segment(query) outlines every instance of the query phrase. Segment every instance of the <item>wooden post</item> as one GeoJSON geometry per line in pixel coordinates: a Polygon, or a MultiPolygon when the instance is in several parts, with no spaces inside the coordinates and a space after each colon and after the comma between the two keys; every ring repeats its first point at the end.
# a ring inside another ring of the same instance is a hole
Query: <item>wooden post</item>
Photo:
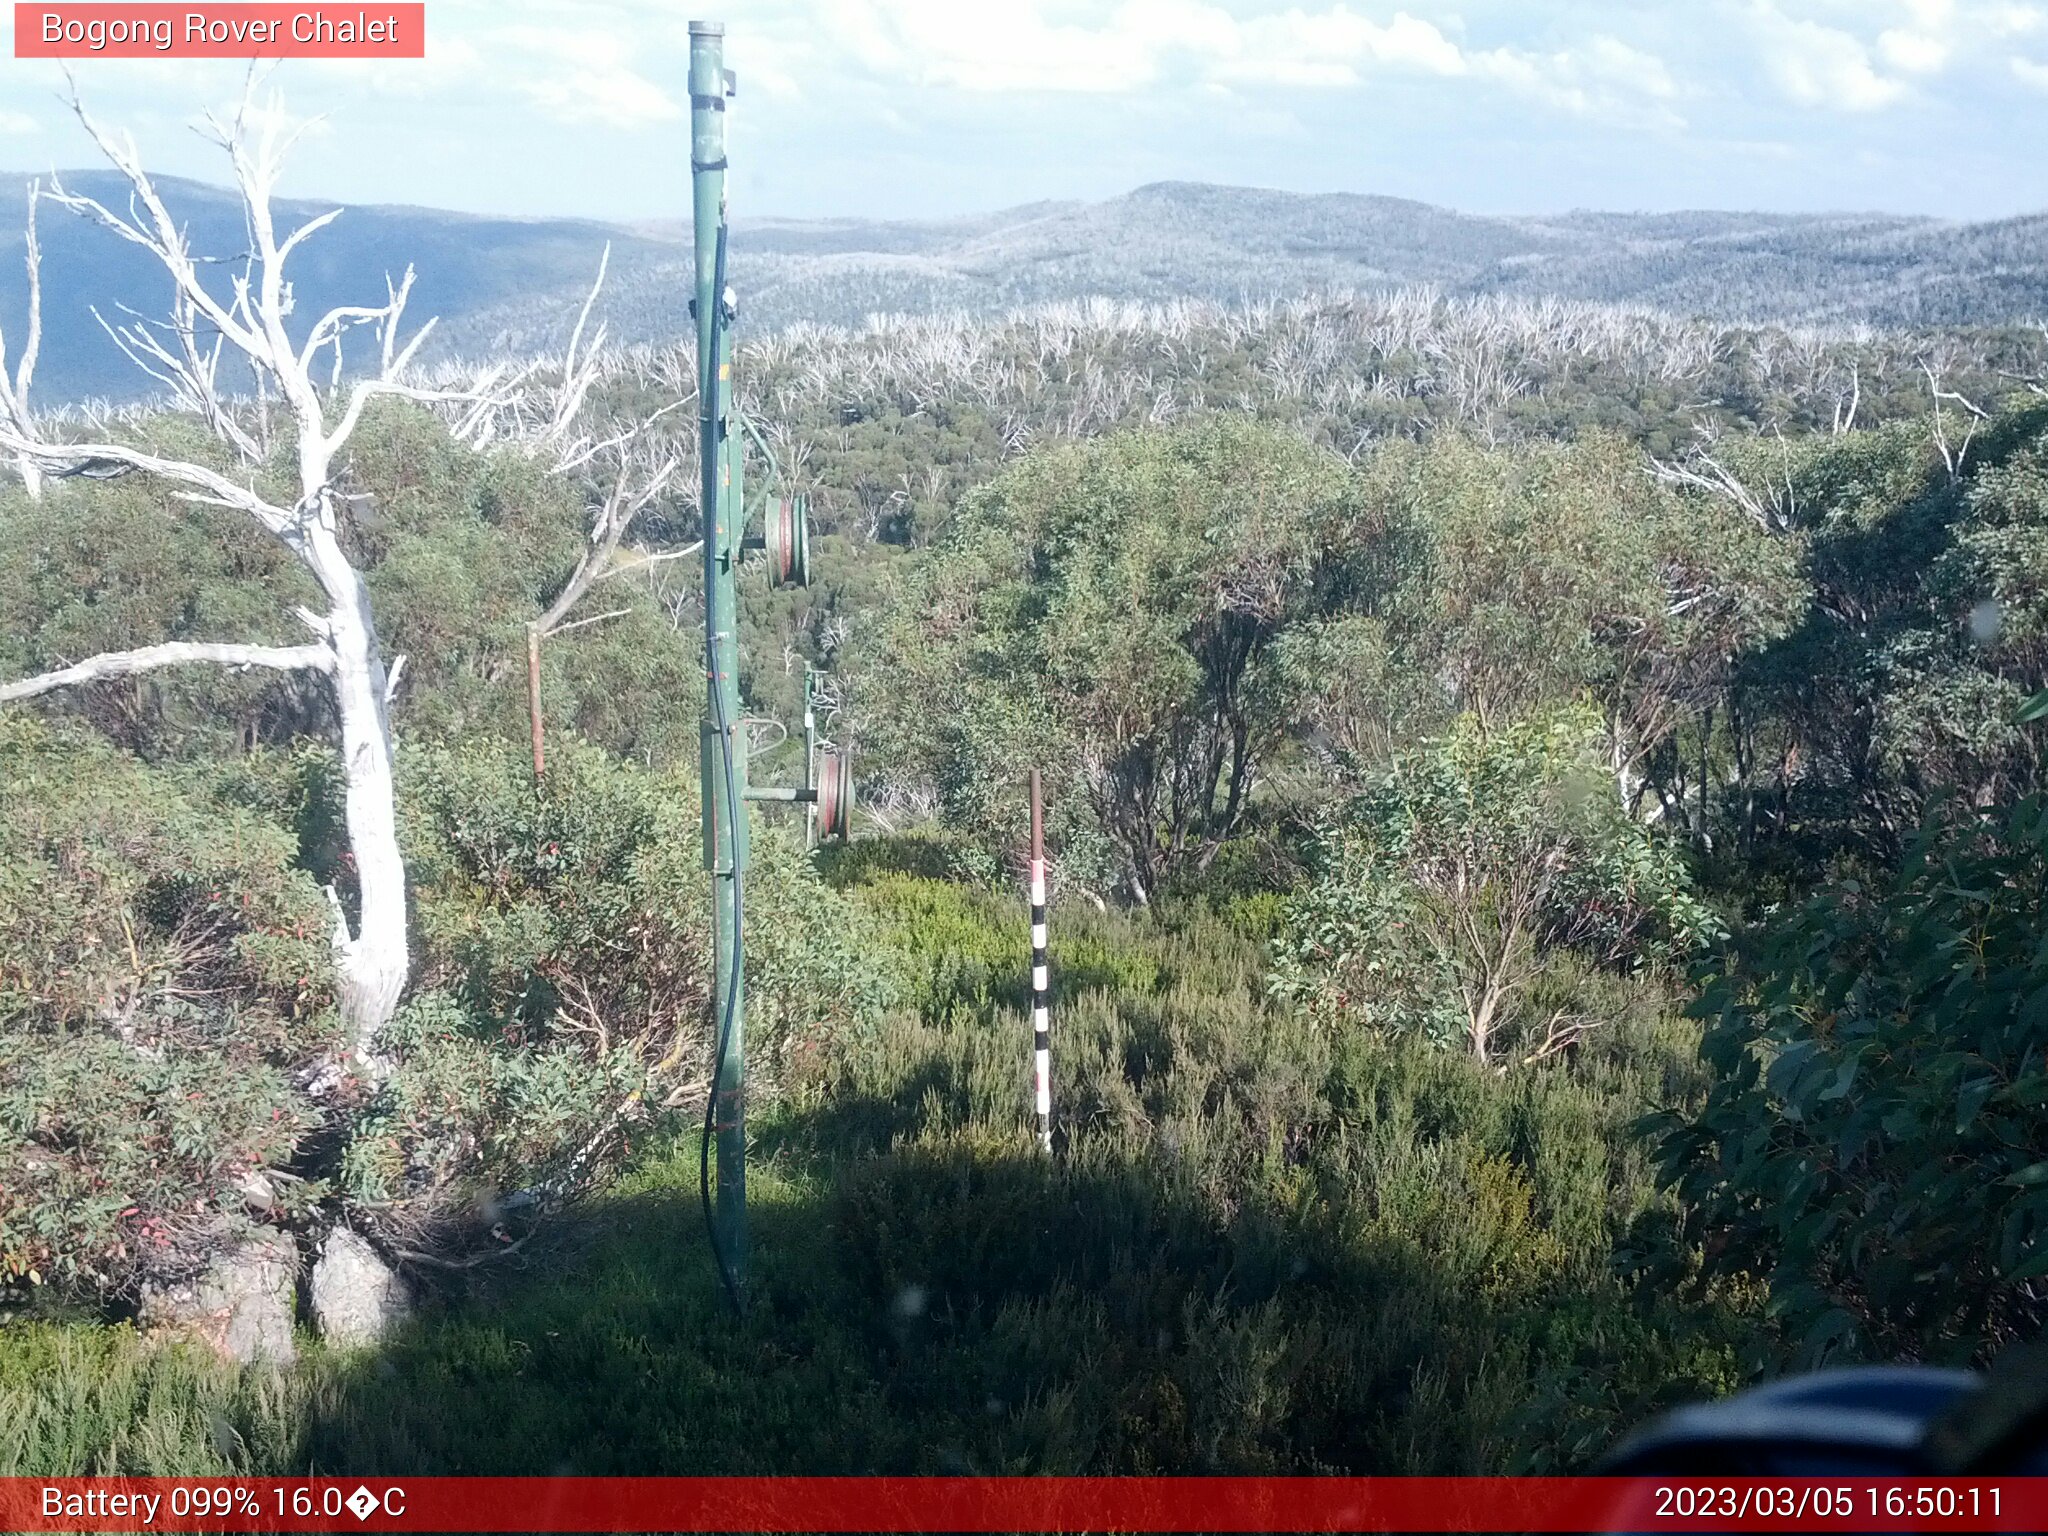
{"type": "Polygon", "coordinates": [[[529,625],[527,629],[527,654],[528,690],[533,768],[536,781],[543,776],[545,764],[543,712],[541,694],[541,633],[536,627],[529,625]]]}
{"type": "Polygon", "coordinates": [[[1047,888],[1040,773],[1035,767],[1029,774],[1030,826],[1029,892],[1031,933],[1032,1019],[1034,1038],[1034,1077],[1036,1122],[1040,1144],[1049,1154],[1052,1148],[1051,1118],[1047,888]]]}

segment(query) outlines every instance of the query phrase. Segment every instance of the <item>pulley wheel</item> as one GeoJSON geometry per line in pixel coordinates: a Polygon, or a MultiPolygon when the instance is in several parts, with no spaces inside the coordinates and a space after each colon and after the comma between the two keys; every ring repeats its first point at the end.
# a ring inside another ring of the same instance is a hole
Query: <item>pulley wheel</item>
{"type": "Polygon", "coordinates": [[[817,814],[816,827],[819,838],[845,840],[849,837],[854,798],[850,761],[846,755],[831,749],[824,749],[819,753],[816,810],[817,814]]]}
{"type": "Polygon", "coordinates": [[[805,587],[809,585],[807,511],[804,497],[775,498],[766,508],[763,541],[771,584],[780,587],[805,587]]]}

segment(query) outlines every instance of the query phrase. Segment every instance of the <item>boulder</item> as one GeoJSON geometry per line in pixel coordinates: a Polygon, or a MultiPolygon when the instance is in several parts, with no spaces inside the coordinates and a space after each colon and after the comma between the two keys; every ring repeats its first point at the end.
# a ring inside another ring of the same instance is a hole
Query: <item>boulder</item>
{"type": "Polygon", "coordinates": [[[373,1345],[385,1339],[412,1312],[412,1300],[406,1285],[364,1238],[346,1227],[337,1227],[327,1236],[313,1269],[310,1290],[311,1313],[321,1334],[331,1344],[345,1348],[373,1345]]]}
{"type": "Polygon", "coordinates": [[[151,1329],[198,1340],[234,1362],[288,1364],[294,1360],[293,1319],[299,1261],[297,1246],[290,1235],[273,1228],[259,1227],[238,1245],[214,1260],[202,1274],[183,1284],[145,1287],[141,1299],[141,1321],[151,1329]]]}

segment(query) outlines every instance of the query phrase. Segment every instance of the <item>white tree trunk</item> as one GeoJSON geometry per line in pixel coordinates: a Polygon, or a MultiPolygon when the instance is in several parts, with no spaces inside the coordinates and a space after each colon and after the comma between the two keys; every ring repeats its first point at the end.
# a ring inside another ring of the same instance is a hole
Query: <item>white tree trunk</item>
{"type": "MultiPolygon", "coordinates": [[[[41,318],[40,247],[37,226],[37,211],[42,183],[33,180],[29,185],[24,237],[27,286],[27,314],[21,353],[11,379],[7,372],[7,339],[0,333],[0,425],[10,426],[27,439],[39,435],[30,408],[29,397],[40,346],[41,318]]],[[[27,452],[16,454],[16,464],[30,499],[41,497],[45,482],[42,465],[27,452]]]]}
{"type": "MultiPolygon", "coordinates": [[[[332,682],[340,725],[348,842],[355,864],[360,906],[353,934],[337,902],[334,946],[343,1015],[358,1063],[375,1079],[384,1075],[384,1063],[373,1048],[376,1034],[395,1014],[410,969],[406,875],[396,827],[394,757],[388,710],[388,678],[366,588],[334,536],[330,506],[323,492],[317,498],[320,511],[308,531],[306,556],[331,600],[325,619],[333,657],[332,682]]],[[[309,467],[324,474],[324,463],[309,467]]]]}

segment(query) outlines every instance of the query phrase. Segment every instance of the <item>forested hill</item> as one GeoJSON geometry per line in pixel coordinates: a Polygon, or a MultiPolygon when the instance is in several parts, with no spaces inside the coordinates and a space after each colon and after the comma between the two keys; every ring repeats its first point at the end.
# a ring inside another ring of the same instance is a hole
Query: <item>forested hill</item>
{"type": "Polygon", "coordinates": [[[949,226],[765,220],[737,232],[741,253],[770,257],[776,316],[809,316],[832,305],[915,311],[949,303],[978,308],[1095,294],[1156,300],[1188,296],[1225,299],[1317,289],[1433,285],[1448,293],[1552,296],[1634,304],[1729,321],[1979,324],[2029,319],[2048,311],[2047,215],[1971,225],[1883,214],[1792,215],[1700,212],[1649,215],[1589,212],[1533,217],[1480,217],[1403,199],[1345,194],[1309,195],[1188,183],[1159,183],[1101,203],[1040,204],[949,226]]]}
{"type": "MultiPolygon", "coordinates": [[[[735,277],[752,326],[775,328],[801,321],[855,325],[871,312],[1000,312],[1021,304],[1091,295],[1139,299],[1277,297],[1315,290],[1433,285],[1448,294],[1544,295],[1642,305],[1725,320],[1953,326],[2028,321],[2048,313],[2048,214],[1971,224],[1882,214],[1596,213],[1504,217],[1468,215],[1413,201],[1351,194],[1308,195],[1187,183],[1159,183],[1098,203],[1040,203],[947,222],[741,219],[734,230],[735,277]]],[[[608,313],[618,341],[665,340],[682,326],[688,229],[674,223],[618,227],[583,220],[484,218],[419,207],[356,206],[301,257],[301,303],[309,307],[355,298],[385,267],[415,264],[415,313],[442,316],[438,346],[467,354],[555,345],[608,240],[614,246],[608,313]]],[[[159,313],[163,300],[145,254],[53,207],[43,216],[47,328],[39,390],[46,401],[136,393],[136,374],[92,319],[90,304],[159,313]]],[[[199,183],[164,179],[166,201],[190,224],[194,250],[233,256],[243,245],[239,208],[226,191],[199,183]]],[[[0,271],[0,324],[16,335],[23,292],[10,257],[0,271]]],[[[23,199],[0,193],[0,250],[19,250],[23,199]]],[[[126,203],[109,172],[67,173],[73,190],[126,203]]],[[[282,218],[303,218],[332,205],[281,202],[282,218]]]]}

